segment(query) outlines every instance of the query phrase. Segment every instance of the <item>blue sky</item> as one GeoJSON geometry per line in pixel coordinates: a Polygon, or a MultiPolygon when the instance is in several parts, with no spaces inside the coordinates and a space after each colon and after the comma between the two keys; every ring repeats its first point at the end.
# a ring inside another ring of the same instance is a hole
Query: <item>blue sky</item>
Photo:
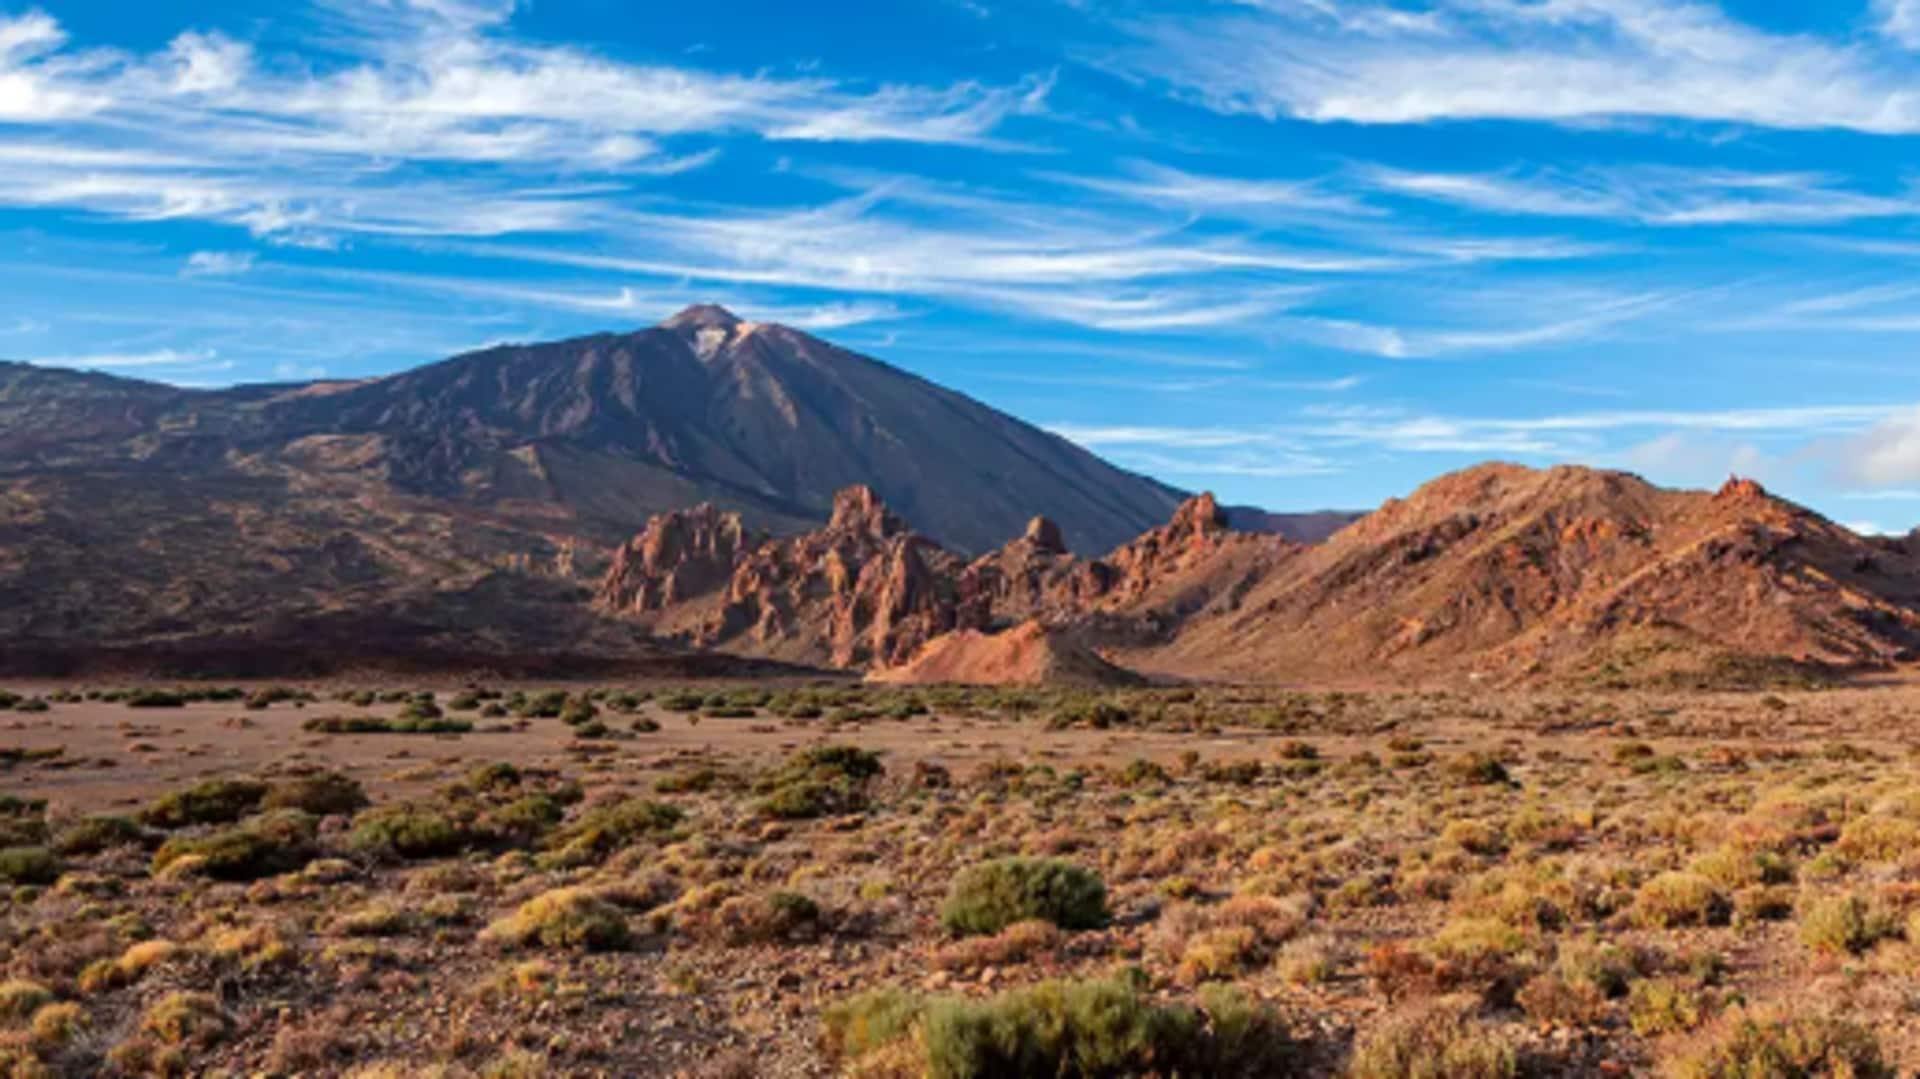
{"type": "Polygon", "coordinates": [[[646,325],[695,300],[801,326],[955,387],[1170,482],[1276,508],[1367,507],[1446,470],[1489,458],[1624,466],[1664,483],[1705,487],[1736,471],[1858,526],[1902,532],[1920,521],[1920,32],[1920,0],[1688,3],[1677,0],[964,0],[666,5],[587,0],[347,0],[139,5],[73,0],[38,8],[0,3],[0,356],[194,385],[381,374],[485,344],[646,325]]]}

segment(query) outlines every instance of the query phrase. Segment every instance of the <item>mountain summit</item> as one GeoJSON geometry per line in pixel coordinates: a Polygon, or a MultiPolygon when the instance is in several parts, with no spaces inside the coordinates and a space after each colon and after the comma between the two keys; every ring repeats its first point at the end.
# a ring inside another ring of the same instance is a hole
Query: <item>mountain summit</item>
{"type": "Polygon", "coordinates": [[[486,348],[380,379],[195,390],[24,365],[0,365],[0,643],[34,641],[57,653],[71,644],[196,638],[214,624],[244,637],[268,621],[368,608],[470,586],[489,573],[530,569],[584,583],[654,515],[706,502],[775,535],[807,531],[833,516],[835,491],[865,486],[909,527],[958,551],[988,550],[1044,512],[1071,549],[1103,551],[1166,519],[1183,492],[1111,465],[1066,440],[897,368],[780,324],[745,321],[721,307],[702,303],[642,330],[486,348]]]}

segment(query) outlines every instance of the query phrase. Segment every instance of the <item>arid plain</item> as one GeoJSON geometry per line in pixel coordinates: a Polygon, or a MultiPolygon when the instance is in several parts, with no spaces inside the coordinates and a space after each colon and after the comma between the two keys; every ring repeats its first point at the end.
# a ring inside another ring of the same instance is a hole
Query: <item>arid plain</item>
{"type": "Polygon", "coordinates": [[[6,787],[5,1052],[16,1075],[148,1070],[181,1074],[1005,1074],[1029,1053],[1064,1052],[1087,1068],[1189,1074],[1892,1074],[1920,1064],[1913,1005],[1920,962],[1918,686],[1850,683],[1730,693],[1622,691],[1305,692],[1217,687],[1092,690],[901,688],[796,681],[745,684],[83,686],[21,684],[0,720],[6,787]]]}

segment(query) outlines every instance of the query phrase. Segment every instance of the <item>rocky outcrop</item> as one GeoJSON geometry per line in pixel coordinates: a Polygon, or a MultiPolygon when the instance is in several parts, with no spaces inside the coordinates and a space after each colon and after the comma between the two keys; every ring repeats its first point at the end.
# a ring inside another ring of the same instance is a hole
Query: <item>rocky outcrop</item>
{"type": "Polygon", "coordinates": [[[939,684],[1013,686],[1064,685],[1091,686],[1133,685],[1143,681],[1139,676],[1109,662],[1079,640],[1069,629],[1028,621],[994,634],[966,628],[933,639],[902,664],[870,673],[868,681],[898,685],[934,685],[939,684]]]}
{"type": "Polygon", "coordinates": [[[596,598],[597,605],[612,611],[640,613],[657,611],[711,592],[729,581],[739,560],[756,542],[749,536],[738,513],[723,513],[710,503],[687,510],[670,512],[651,519],[643,531],[617,551],[596,598]]]}
{"type": "Polygon", "coordinates": [[[1210,495],[1191,500],[1164,526],[1117,550],[1108,560],[1083,560],[1069,552],[1061,528],[1047,517],[1033,517],[1020,537],[969,563],[912,530],[869,488],[856,486],[837,493],[827,527],[783,539],[747,540],[738,518],[709,506],[655,517],[640,535],[621,549],[598,594],[601,609],[641,620],[656,632],[696,646],[724,648],[783,660],[878,670],[905,663],[931,641],[956,630],[992,634],[1024,622],[1063,627],[1112,608],[1135,608],[1107,618],[1105,638],[1150,635],[1165,628],[1165,620],[1141,613],[1165,589],[1176,595],[1211,595],[1211,583],[1182,592],[1168,575],[1191,574],[1224,550],[1277,551],[1289,546],[1277,537],[1231,533],[1210,495]]]}
{"type": "Polygon", "coordinates": [[[623,551],[600,594],[602,603],[679,640],[768,658],[883,671],[912,663],[917,680],[1027,668],[1030,656],[1083,648],[1125,668],[1174,677],[1346,680],[1462,675],[1516,677],[1536,671],[1662,677],[1760,658],[1851,669],[1901,663],[1920,657],[1920,539],[1866,539],[1737,478],[1715,493],[1662,490],[1626,473],[1490,464],[1441,478],[1308,548],[1271,535],[1236,532],[1210,495],[1189,499],[1163,524],[1094,561],[1073,556],[1050,520],[1034,517],[1019,537],[978,559],[964,560],[908,528],[870,489],[841,491],[827,528],[786,539],[744,542],[735,521],[709,508],[658,518],[623,551]]]}
{"type": "Polygon", "coordinates": [[[899,662],[932,637],[956,627],[960,611],[957,584],[960,560],[911,530],[869,487],[855,486],[837,493],[828,525],[819,530],[781,539],[748,539],[737,515],[722,513],[710,505],[655,517],[641,534],[621,549],[596,598],[602,610],[647,621],[663,634],[700,647],[716,647],[838,667],[862,667],[899,662]]]}

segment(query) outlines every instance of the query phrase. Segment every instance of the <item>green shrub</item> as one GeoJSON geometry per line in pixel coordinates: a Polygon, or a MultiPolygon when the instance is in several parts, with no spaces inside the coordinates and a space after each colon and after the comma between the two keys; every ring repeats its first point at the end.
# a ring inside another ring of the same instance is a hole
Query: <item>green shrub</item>
{"type": "Polygon", "coordinates": [[[808,748],[794,755],[779,769],[759,784],[763,795],[758,807],[763,814],[782,819],[808,819],[865,809],[865,784],[884,771],[876,754],[850,746],[828,745],[808,748]]]}
{"type": "Polygon", "coordinates": [[[399,804],[366,811],[357,816],[348,838],[348,847],[366,856],[388,859],[423,859],[449,856],[464,850],[478,838],[467,824],[445,808],[420,804],[399,804]]]}
{"type": "Polygon", "coordinates": [[[154,856],[152,868],[157,874],[185,858],[198,859],[198,871],[220,880],[250,880],[300,869],[317,855],[314,842],[317,826],[312,816],[296,809],[281,809],[248,820],[235,827],[200,837],[176,837],[163,844],[154,856]]]}
{"type": "Polygon", "coordinates": [[[619,909],[583,888],[571,887],[546,892],[522,904],[511,916],[492,923],[483,934],[485,939],[523,947],[536,943],[547,948],[593,951],[617,950],[627,947],[631,939],[629,928],[619,909]]]}
{"type": "Polygon", "coordinates": [[[940,915],[947,929],[966,935],[993,934],[1015,923],[1034,919],[1043,920],[1065,929],[1088,929],[1107,923],[1106,888],[1098,875],[1072,862],[1050,858],[1010,857],[978,864],[963,871],[956,878],[940,915]]]}
{"type": "Polygon", "coordinates": [[[1876,908],[1856,893],[1819,900],[1801,917],[1800,939],[1810,949],[1831,954],[1862,954],[1882,940],[1899,935],[1898,921],[1889,913],[1876,908]]]}
{"type": "Polygon", "coordinates": [[[829,1056],[837,1060],[852,1061],[902,1040],[924,1016],[925,1000],[910,992],[896,987],[883,987],[864,992],[829,1005],[822,1012],[822,1046],[829,1056]]]}
{"type": "Polygon", "coordinates": [[[1699,1047],[1667,1062],[1662,1071],[1675,1079],[1809,1079],[1816,1077],[1845,1077],[1849,1079],[1890,1079],[1898,1073],[1885,1059],[1877,1039],[1867,1028],[1848,1021],[1823,1016],[1805,1015],[1784,1018],[1736,1010],[1711,1028],[1699,1047]]]}
{"type": "Polygon", "coordinates": [[[53,993],[44,986],[35,982],[20,980],[0,982],[0,1023],[15,1024],[30,1019],[35,1012],[55,999],[53,993]]]}
{"type": "Polygon", "coordinates": [[[1698,873],[1669,870],[1644,883],[1635,895],[1634,919],[1644,927],[1667,928],[1697,925],[1723,925],[1731,918],[1732,901],[1711,879],[1698,873]]]}
{"type": "Polygon", "coordinates": [[[1358,1039],[1346,1072],[1349,1079],[1505,1079],[1520,1074],[1518,1054],[1512,1043],[1473,1020],[1470,1009],[1455,1000],[1443,999],[1391,1016],[1378,1024],[1358,1039]]]}
{"type": "Polygon", "coordinates": [[[436,716],[430,717],[404,714],[390,719],[374,716],[324,716],[310,718],[302,723],[303,730],[316,733],[343,734],[429,734],[466,733],[474,728],[469,720],[436,716]]]}
{"type": "Polygon", "coordinates": [[[1708,1001],[1700,990],[1679,979],[1662,978],[1634,982],[1628,997],[1628,1016],[1633,1030],[1645,1038],[1687,1031],[1696,1028],[1707,1015],[1708,1001]]]}
{"type": "Polygon", "coordinates": [[[55,841],[55,848],[59,853],[70,856],[95,854],[113,847],[141,843],[145,834],[137,822],[128,817],[116,815],[94,815],[77,822],[62,831],[55,841]]]}
{"type": "Polygon", "coordinates": [[[523,796],[486,814],[483,819],[486,829],[505,842],[516,844],[531,843],[544,835],[565,818],[565,809],[557,799],[545,793],[536,793],[523,796]]]}
{"type": "Polygon", "coordinates": [[[475,765],[467,774],[466,783],[471,790],[480,793],[496,793],[510,790],[520,787],[524,777],[519,769],[506,761],[475,765]]]}
{"type": "Polygon", "coordinates": [[[1122,1076],[1126,1075],[1271,1076],[1303,1073],[1296,1047],[1278,1020],[1233,990],[1215,988],[1203,996],[1208,1012],[1179,1005],[1156,1005],[1128,980],[1102,979],[1076,982],[1046,982],[981,1001],[945,997],[927,1004],[923,1021],[926,1071],[937,1079],[988,1079],[1003,1076],[1122,1076]]]}
{"type": "Polygon", "coordinates": [[[556,865],[575,866],[603,861],[614,852],[645,836],[656,836],[671,832],[684,818],[684,813],[672,804],[635,798],[590,808],[575,822],[554,835],[549,845],[553,852],[550,860],[556,865]]]}
{"type": "Polygon", "coordinates": [[[223,824],[237,821],[258,809],[269,789],[266,783],[248,779],[220,779],[206,781],[189,788],[164,795],[138,812],[140,823],[153,827],[173,829],[199,824],[223,824]]]}
{"type": "Polygon", "coordinates": [[[15,885],[48,885],[57,880],[62,870],[62,865],[58,857],[44,847],[31,846],[0,848],[0,883],[15,885]]]}

